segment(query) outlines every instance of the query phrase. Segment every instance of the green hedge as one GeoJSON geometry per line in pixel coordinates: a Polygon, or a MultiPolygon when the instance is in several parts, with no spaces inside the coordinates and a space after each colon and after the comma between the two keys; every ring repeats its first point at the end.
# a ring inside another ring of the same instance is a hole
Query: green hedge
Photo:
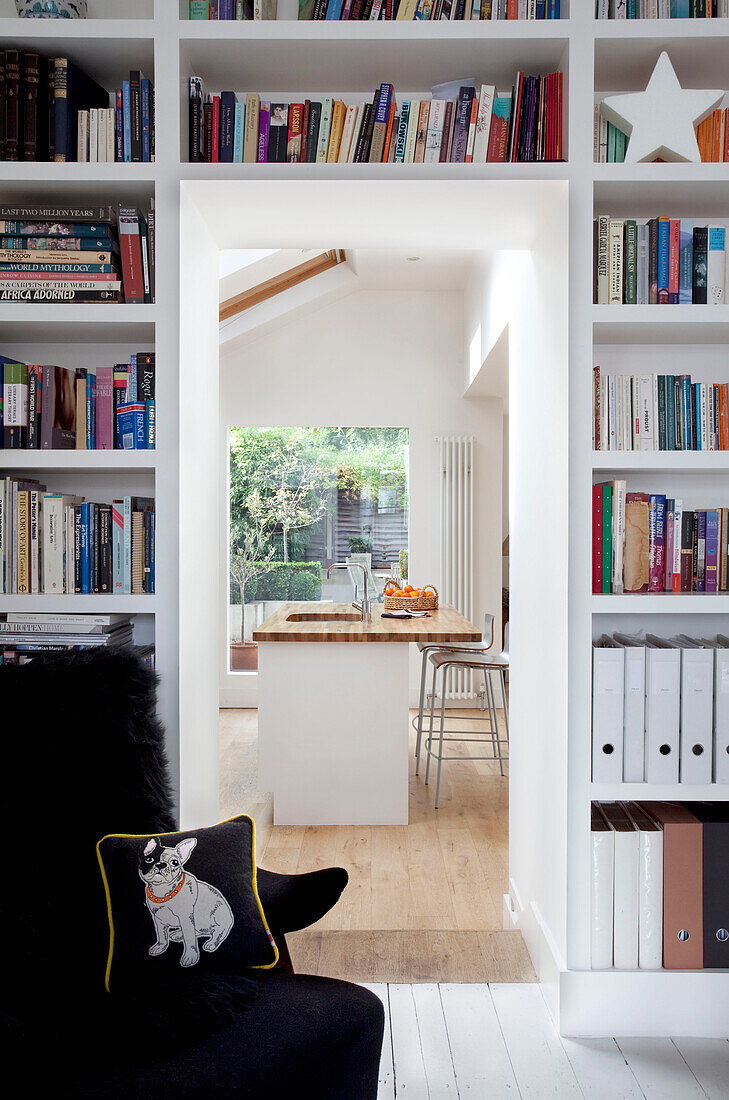
{"type": "MultiPolygon", "coordinates": [[[[247,582],[245,590],[246,604],[255,601],[320,600],[322,587],[320,562],[272,562],[267,564],[257,576],[247,582]]],[[[238,586],[234,581],[230,584],[230,599],[232,605],[240,604],[240,594],[238,586]]]]}

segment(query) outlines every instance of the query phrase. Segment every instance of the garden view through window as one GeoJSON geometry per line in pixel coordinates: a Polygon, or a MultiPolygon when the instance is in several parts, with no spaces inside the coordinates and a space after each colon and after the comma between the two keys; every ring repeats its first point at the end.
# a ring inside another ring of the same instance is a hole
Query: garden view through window
{"type": "Polygon", "coordinates": [[[255,629],[285,601],[353,602],[355,580],[362,585],[362,570],[336,570],[328,580],[325,572],[331,563],[362,563],[367,569],[371,600],[380,602],[387,577],[408,578],[408,429],[399,427],[231,427],[229,435],[230,475],[229,551],[230,573],[229,626],[231,671],[248,672],[257,670],[257,648],[251,637],[255,629]]]}

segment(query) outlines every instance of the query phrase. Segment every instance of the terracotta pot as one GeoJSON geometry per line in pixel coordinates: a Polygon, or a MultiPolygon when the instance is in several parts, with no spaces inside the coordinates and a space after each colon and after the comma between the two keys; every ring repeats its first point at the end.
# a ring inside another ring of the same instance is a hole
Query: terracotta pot
{"type": "Polygon", "coordinates": [[[230,643],[230,665],[231,671],[256,671],[258,667],[258,651],[257,643],[230,643]]]}

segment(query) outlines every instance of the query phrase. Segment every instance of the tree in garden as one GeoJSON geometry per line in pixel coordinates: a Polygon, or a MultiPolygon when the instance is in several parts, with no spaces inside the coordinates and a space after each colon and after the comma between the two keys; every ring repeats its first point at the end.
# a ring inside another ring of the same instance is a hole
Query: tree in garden
{"type": "Polygon", "coordinates": [[[271,541],[271,534],[259,491],[252,488],[245,501],[245,514],[237,525],[235,542],[231,544],[230,572],[240,591],[241,613],[240,643],[244,643],[245,633],[245,585],[259,574],[264,571],[274,556],[275,548],[271,541]]]}
{"type": "Polygon", "coordinates": [[[283,559],[286,564],[289,560],[289,536],[291,531],[316,524],[327,511],[330,497],[331,477],[320,455],[313,455],[303,443],[295,438],[279,439],[273,441],[262,496],[262,507],[271,527],[281,532],[283,545],[283,559]]]}

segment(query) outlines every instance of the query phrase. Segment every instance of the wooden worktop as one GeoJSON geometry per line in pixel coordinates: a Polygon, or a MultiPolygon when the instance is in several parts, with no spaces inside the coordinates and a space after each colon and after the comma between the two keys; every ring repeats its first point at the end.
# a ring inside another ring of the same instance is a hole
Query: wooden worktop
{"type": "Polygon", "coordinates": [[[358,612],[349,604],[325,604],[310,602],[299,602],[284,604],[252,633],[254,642],[447,642],[477,642],[481,640],[481,632],[450,605],[442,605],[427,618],[401,619],[382,618],[383,605],[372,605],[372,623],[362,623],[358,612]],[[324,615],[330,616],[330,621],[288,621],[290,616],[324,615]]]}

